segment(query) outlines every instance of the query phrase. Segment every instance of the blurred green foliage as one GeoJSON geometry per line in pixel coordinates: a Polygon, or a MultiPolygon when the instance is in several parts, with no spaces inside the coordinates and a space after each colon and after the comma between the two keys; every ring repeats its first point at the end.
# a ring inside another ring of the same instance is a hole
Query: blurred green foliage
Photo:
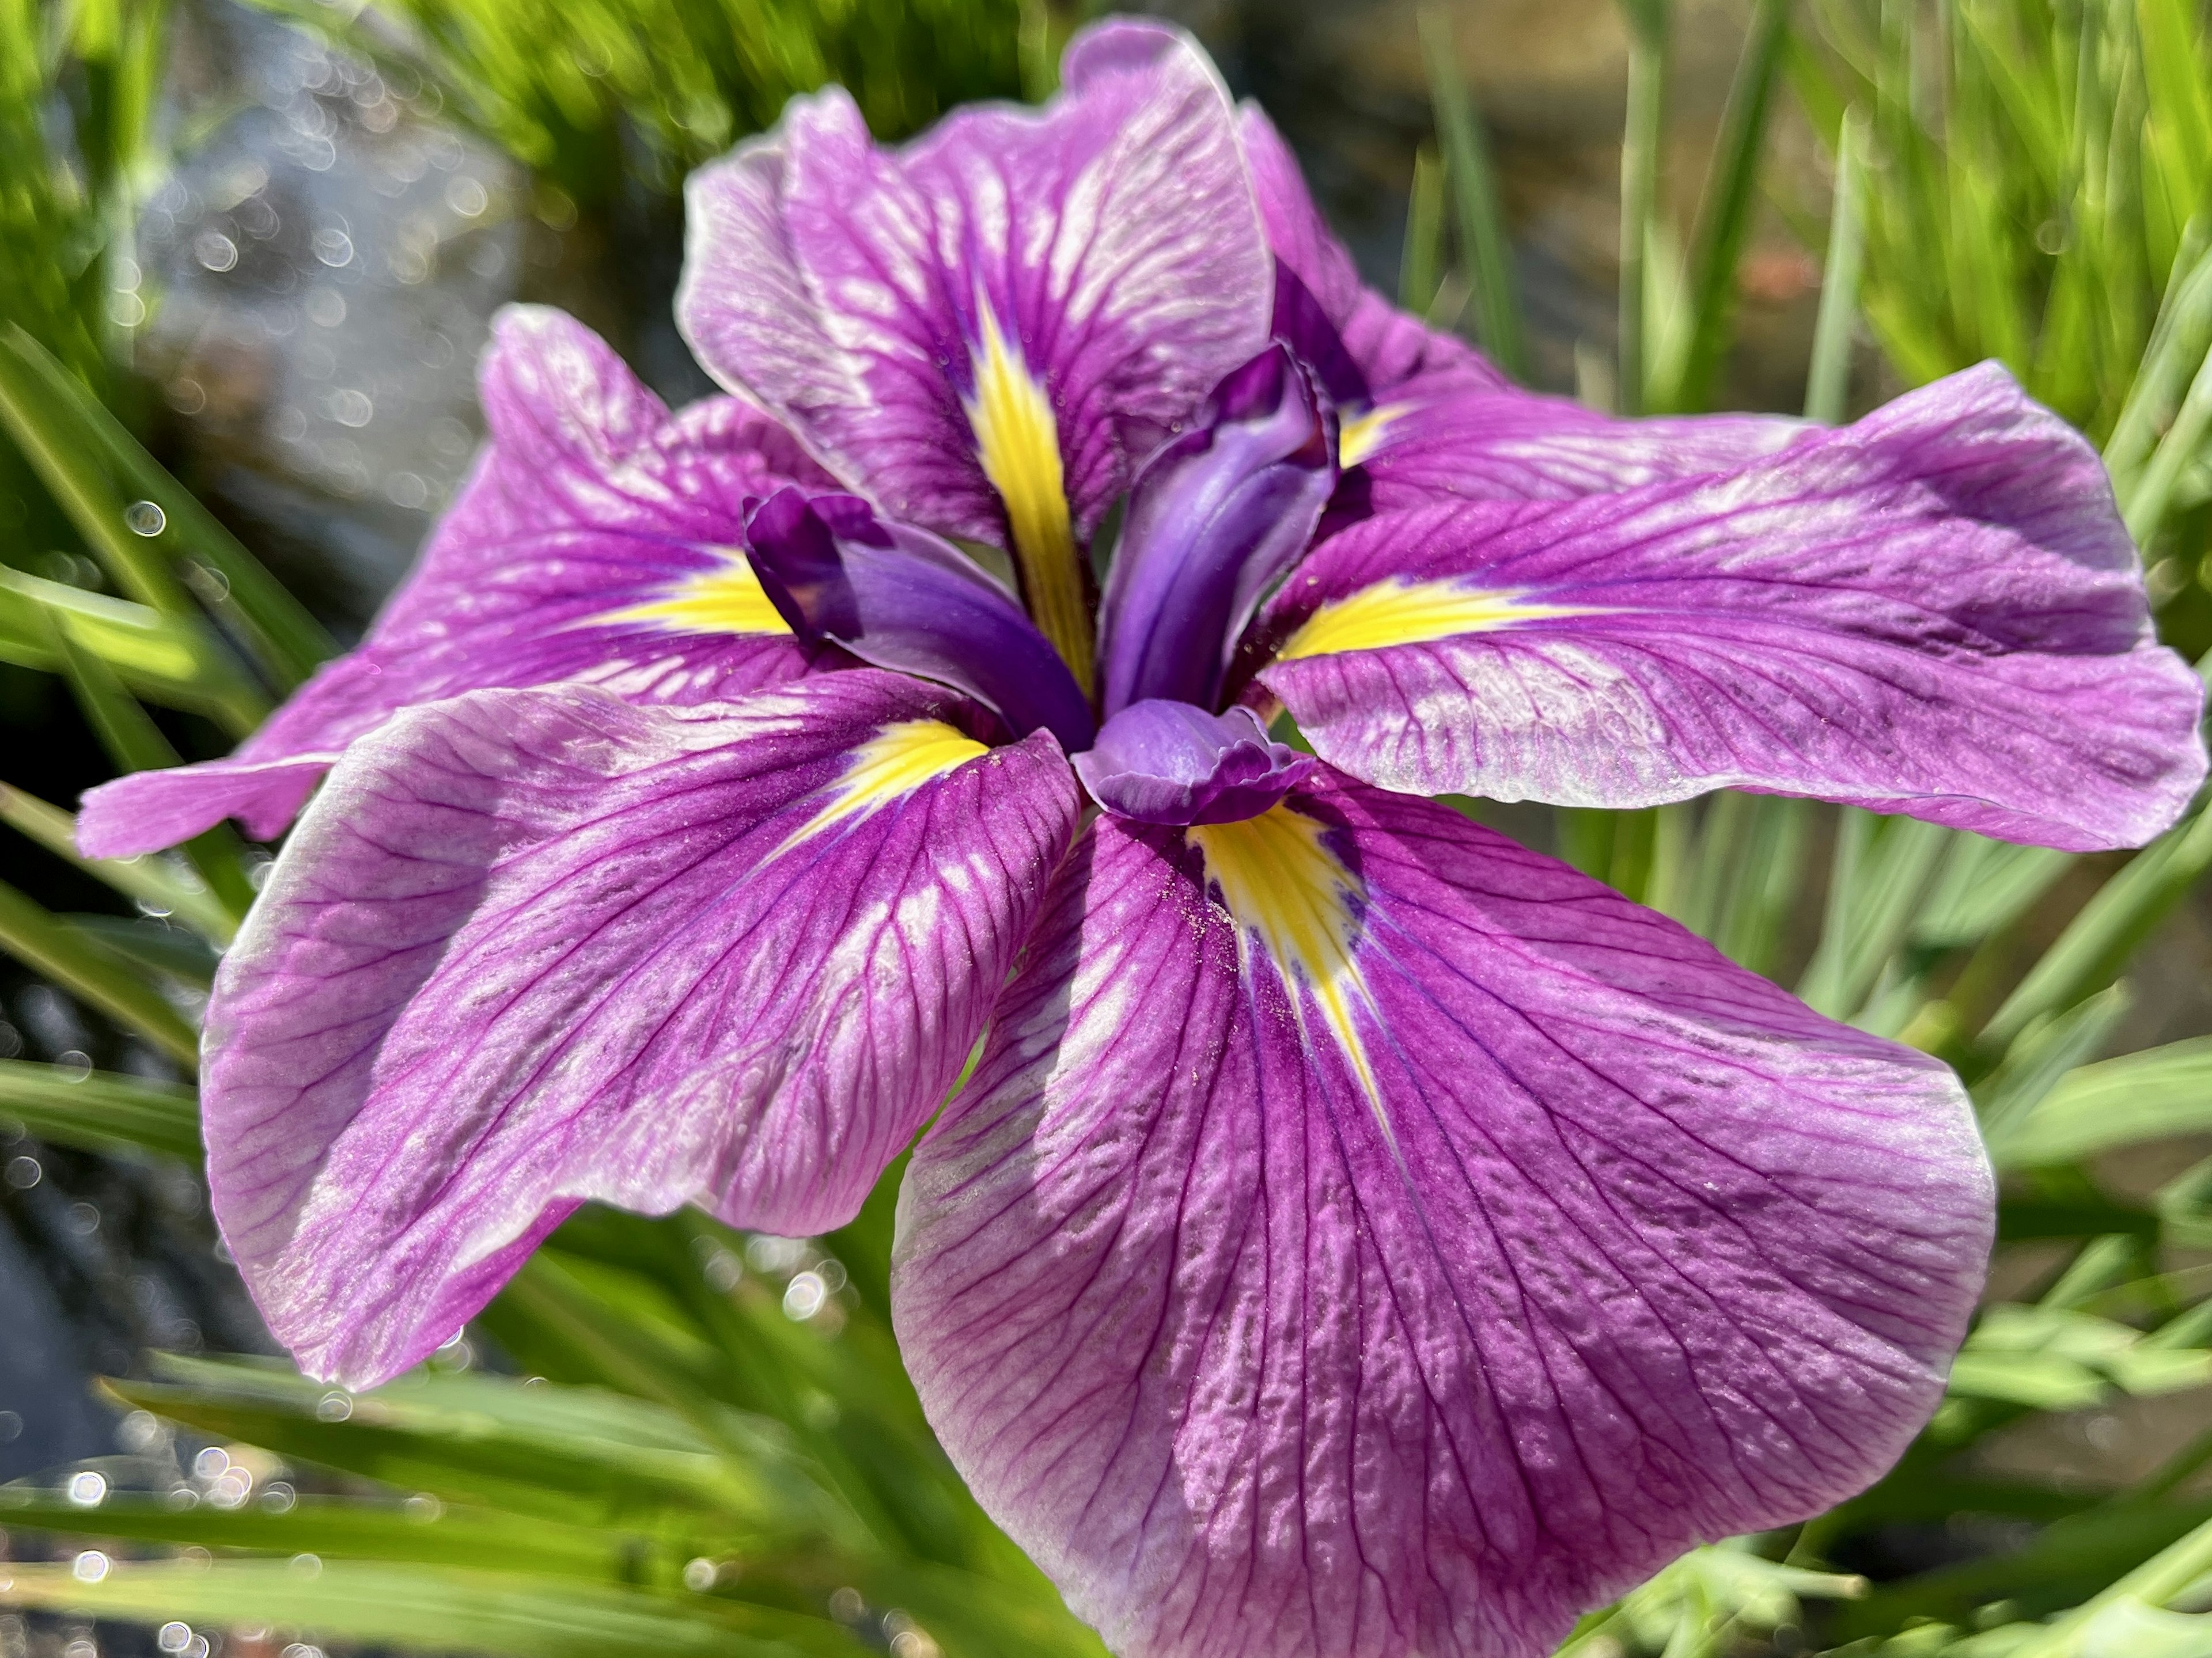
{"type": "MultiPolygon", "coordinates": [[[[574,1654],[1097,1655],[1098,1645],[969,1497],[921,1418],[885,1318],[894,1169],[853,1227],[819,1241],[746,1238],[692,1212],[654,1220],[588,1209],[568,1222],[475,1327],[521,1375],[483,1374],[459,1346],[402,1382],[356,1398],[264,1363],[161,1357],[113,1393],[169,1432],[108,1463],[90,1506],[44,1480],[0,1489],[0,1526],[62,1542],[60,1560],[0,1568],[0,1600],[83,1614],[543,1658],[574,1654]]],[[[2129,1484],[2061,1486],[1992,1461],[2005,1436],[2212,1381],[2212,1161],[2174,1169],[2148,1194],[2115,1187],[2099,1158],[2212,1128],[2212,1038],[2112,1054],[2147,944],[2212,871],[2212,815],[2203,807],[2132,859],[2081,859],[1805,802],[1729,794],[1649,812],[1559,814],[1561,851],[1837,1017],[1941,1054],[1970,1084],[2000,1176],[2008,1290],[1978,1321],[1936,1419],[1886,1479],[1806,1527],[1698,1549],[1577,1630],[1571,1658],[1707,1658],[1820,1649],[1856,1658],[2183,1658],[2212,1653],[2212,1432],[2129,1484]],[[1894,1541],[1936,1535],[1953,1564],[1898,1566],[1894,1541]]],[[[1686,227],[1664,222],[1653,185],[1673,20],[1663,0],[1635,0],[1636,99],[1624,148],[1623,343],[1615,390],[1627,409],[1702,409],[1732,341],[1735,285],[1785,63],[1838,158],[1808,414],[1840,417],[1862,313],[1896,377],[1917,381],[1995,353],[2107,446],[2129,523],[2167,562],[2191,557],[2212,394],[2207,86],[2201,16],[2179,2],[1818,0],[1803,39],[1782,4],[1757,5],[1702,203],[1686,227]]],[[[0,260],[43,252],[30,284],[0,282],[0,449],[77,536],[112,592],[0,570],[0,658],[64,679],[119,770],[172,758],[143,704],[196,712],[240,733],[331,649],[326,637],[115,419],[113,272],[142,158],[158,13],[0,3],[0,260]]],[[[1065,20],[988,0],[906,9],[670,0],[396,0],[389,15],[300,3],[294,15],[409,72],[586,211],[634,179],[652,191],[773,115],[788,92],[846,79],[880,132],[909,131],[954,101],[1029,83],[1065,20]]],[[[169,946],[0,890],[0,944],[190,1072],[191,1012],[251,895],[252,859],[226,829],[175,853],[113,864],[76,858],[59,807],[0,786],[5,831],[173,921],[169,946]]],[[[1513,359],[1522,325],[1480,115],[1435,18],[1426,21],[1439,139],[1417,167],[1400,292],[1513,359]]],[[[130,1157],[193,1159],[198,1121],[190,1084],[0,1061],[0,1111],[53,1142],[130,1157]]]]}
{"type": "Polygon", "coordinates": [[[670,194],[689,169],[775,122],[787,98],[836,82],[850,89],[878,137],[913,134],[959,101],[1019,94],[1026,64],[1044,63],[1054,27],[1041,0],[395,0],[373,9],[358,0],[257,0],[436,89],[448,113],[526,163],[555,194],[540,199],[557,223],[566,207],[599,210],[631,183],[670,194]]]}
{"type": "Polygon", "coordinates": [[[1808,0],[1818,32],[1796,58],[1796,84],[1816,125],[1834,147],[1849,111],[1869,131],[1864,314],[1893,373],[1913,385],[1995,356],[2030,390],[2102,446],[2149,571],[2168,638],[2193,653],[2212,647],[2212,478],[2204,443],[2212,422],[2212,59],[2203,9],[2191,0],[1808,0]]]}
{"type": "Polygon", "coordinates": [[[1863,309],[1887,357],[1916,384],[1993,356],[2005,361],[2032,392],[2100,442],[2113,435],[2165,304],[2203,254],[2212,229],[2212,74],[2201,9],[2190,0],[2121,0],[2085,6],[2065,0],[1966,0],[1929,8],[1887,0],[1811,0],[1822,48],[1802,58],[1798,85],[1822,129],[1832,136],[1850,104],[1868,112],[1875,145],[1863,309]]]}

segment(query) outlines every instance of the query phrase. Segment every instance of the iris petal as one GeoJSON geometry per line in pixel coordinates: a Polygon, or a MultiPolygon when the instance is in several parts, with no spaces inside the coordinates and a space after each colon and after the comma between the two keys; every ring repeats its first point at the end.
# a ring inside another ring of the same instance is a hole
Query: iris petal
{"type": "Polygon", "coordinates": [[[804,638],[833,640],[864,660],[959,687],[1004,715],[1018,736],[1046,726],[1072,751],[1089,747],[1095,730],[1087,700],[1052,645],[999,584],[954,548],[921,530],[882,521],[864,501],[844,495],[814,495],[789,488],[759,506],[748,523],[748,540],[768,598],[804,638]]]}
{"type": "Polygon", "coordinates": [[[1185,825],[1236,823],[1268,811],[1313,768],[1313,760],[1268,738],[1264,727],[1249,709],[1236,707],[1218,716],[1188,703],[1149,700],[1132,704],[1108,720],[1094,748],[1073,756],[1074,768],[1094,799],[1115,814],[1145,822],[1185,825]]]}
{"type": "Polygon", "coordinates": [[[236,812],[263,839],[281,832],[331,756],[405,707],[478,689],[592,678],[641,701],[679,704],[738,695],[803,674],[817,655],[773,622],[696,604],[700,587],[741,571],[744,505],[789,483],[830,485],[787,434],[749,406],[714,398],[672,416],[597,336],[556,311],[514,306],[501,313],[479,374],[489,438],[463,492],[359,649],[327,665],[228,760],[125,778],[90,793],[79,831],[97,855],[127,855],[172,843],[236,812]]]}
{"type": "Polygon", "coordinates": [[[2154,638],[2136,557],[2094,451],[1992,364],[1921,389],[1847,429],[1814,434],[1738,469],[1561,501],[1438,502],[1381,513],[1322,543],[1273,602],[1261,629],[1283,653],[1258,675],[1330,763],[1387,788],[1625,809],[1733,787],[1839,800],[2014,840],[2077,850],[2142,843],[2175,819],[2206,773],[2197,675],[2154,638]]]}
{"type": "Polygon", "coordinates": [[[1536,1658],[1572,1620],[1697,1541],[1810,1515],[1873,1480],[1928,1416],[1976,1297],[1992,1221],[1992,1187],[1963,1090],[1936,1060],[1824,1020],[1661,917],[1440,807],[1323,778],[1280,806],[1291,829],[1234,824],[1226,860],[1189,832],[1099,819],[1062,871],[973,1078],[917,1149],[902,1196],[892,1295],[901,1345],[938,1433],[987,1507],[1126,1658],[1536,1658]]]}
{"type": "Polygon", "coordinates": [[[1159,449],[1139,472],[1131,495],[1102,610],[1102,703],[1107,715],[1138,701],[1158,699],[1214,707],[1236,642],[1263,596],[1304,553],[1336,483],[1334,416],[1306,373],[1279,343],[1225,378],[1188,433],[1159,449]]]}
{"type": "Polygon", "coordinates": [[[957,696],[865,668],[695,712],[639,708],[591,687],[478,693],[410,712],[349,750],[296,831],[218,976],[208,1018],[204,1098],[216,1216],[271,1329],[313,1375],[364,1386],[401,1370],[453,1333],[575,1203],[593,1197],[653,1213],[697,1201],[735,1224],[796,1236],[842,1224],[959,1072],[1075,824],[1075,786],[1049,737],[988,752],[967,735],[957,696]]]}
{"type": "Polygon", "coordinates": [[[1271,270],[1226,94],[1210,62],[1186,33],[1158,24],[1119,20],[1083,30],[1068,46],[1059,95],[1040,111],[994,106],[959,112],[902,150],[878,149],[850,97],[835,89],[794,101],[777,131],[693,175],[687,191],[690,242],[678,314],[702,363],[798,429],[837,472],[900,519],[944,534],[1009,545],[1024,522],[1034,543],[1064,519],[1079,544],[1127,483],[1131,470],[1200,404],[1213,384],[1267,343],[1271,270]],[[1059,452],[1037,452],[1048,431],[1059,452]]]}
{"type": "MultiPolygon", "coordinates": [[[[1376,402],[1460,392],[1510,392],[1510,383],[1471,347],[1402,312],[1362,283],[1351,254],[1331,233],[1310,195],[1295,157],[1263,112],[1249,102],[1237,111],[1237,131],[1271,250],[1333,329],[1364,383],[1365,393],[1376,402]]],[[[1278,330],[1296,346],[1299,336],[1289,313],[1278,309],[1278,330]]],[[[1328,381],[1335,397],[1341,379],[1328,381]]]]}

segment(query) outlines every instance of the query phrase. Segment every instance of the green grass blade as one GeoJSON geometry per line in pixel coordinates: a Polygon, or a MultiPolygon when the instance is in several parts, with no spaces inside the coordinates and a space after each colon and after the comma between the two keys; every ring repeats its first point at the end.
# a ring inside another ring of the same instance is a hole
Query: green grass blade
{"type": "Polygon", "coordinates": [[[2179,267],[2153,329],[2150,341],[2104,451],[2124,507],[2133,495],[2133,483],[2156,442],[2159,422],[2166,419],[2190,374],[2190,364],[2203,361],[2208,340],[2212,340],[2212,219],[2202,215],[2192,221],[2183,253],[2196,255],[2185,269],[2179,267]]]}
{"type": "Polygon", "coordinates": [[[50,913],[10,885],[0,882],[0,949],[143,1036],[175,1062],[191,1070],[198,1066],[198,1033],[158,992],[112,954],[71,931],[50,913]]]}
{"type": "Polygon", "coordinates": [[[2203,1133],[2212,1128],[2212,1038],[2195,1038],[2080,1067],[2065,1077],[2009,1130],[1991,1139],[1990,1151],[2002,1168],[2079,1160],[2118,1145],[2203,1133]]]}
{"type": "Polygon", "coordinates": [[[2130,492],[2123,517],[2138,547],[2148,548],[2162,528],[2175,487],[2186,466],[2201,452],[2209,424],[2212,424],[2212,352],[2202,356],[2180,408],[2130,492]]]}
{"type": "Polygon", "coordinates": [[[39,845],[155,914],[170,914],[217,946],[227,945],[234,936],[238,922],[229,910],[213,898],[204,884],[157,854],[122,859],[86,858],[76,850],[74,816],[6,783],[0,783],[0,819],[39,845]]]}
{"type": "Polygon", "coordinates": [[[1669,23],[1668,0],[1620,0],[1629,36],[1628,79],[1621,164],[1618,365],[1620,413],[1634,416],[1646,411],[1651,366],[1646,336],[1650,304],[1647,269],[1657,214],[1657,186],[1664,127],[1664,97],[1669,23]]]}
{"type": "Polygon", "coordinates": [[[117,584],[131,598],[178,623],[197,617],[197,610],[155,550],[125,525],[123,503],[82,441],[58,428],[53,400],[30,368],[18,342],[29,340],[21,329],[9,324],[0,330],[0,422],[117,584]]]}
{"type": "Polygon", "coordinates": [[[196,1163],[202,1160],[202,1145],[196,1096],[191,1089],[125,1076],[15,1060],[0,1061],[0,1115],[11,1117],[40,1139],[99,1152],[143,1151],[196,1163]]]}
{"type": "Polygon", "coordinates": [[[226,682],[207,671],[204,659],[188,628],[172,623],[149,607],[32,575],[0,564],[0,660],[58,674],[63,668],[52,634],[59,628],[74,644],[106,662],[134,692],[151,701],[223,720],[233,708],[226,682]]]}
{"type": "Polygon", "coordinates": [[[1475,331],[1478,342],[1504,371],[1519,381],[1528,378],[1523,324],[1498,187],[1480,115],[1457,58],[1448,20],[1441,11],[1427,10],[1420,14],[1419,28],[1447,179],[1450,185],[1459,246],[1474,284],[1475,331]]]}
{"type": "Polygon", "coordinates": [[[1745,797],[1748,822],[1741,832],[1743,878],[1727,886],[1714,913],[1711,938],[1723,952],[1748,969],[1771,976],[1790,920],[1798,906],[1813,811],[1811,802],[1778,797],[1745,797]]]}
{"type": "Polygon", "coordinates": [[[197,677],[206,682],[216,714],[239,737],[255,728],[270,711],[265,699],[242,675],[206,626],[154,539],[135,531],[125,519],[126,507],[101,465],[99,443],[82,431],[70,431],[64,409],[27,355],[40,349],[19,327],[0,327],[0,422],[112,579],[124,592],[169,622],[191,653],[197,677]]]}
{"type": "Polygon", "coordinates": [[[2008,1139],[2070,1072],[2096,1054],[2132,1001],[2125,984],[2119,984],[2031,1029],[2014,1042],[2001,1064],[1972,1087],[1985,1140],[1992,1146],[2008,1139]]]}
{"type": "Polygon", "coordinates": [[[1867,126],[1864,116],[1855,108],[1847,110],[1841,121],[1835,158],[1834,188],[1821,290],[1803,410],[1808,418],[1832,425],[1841,423],[1847,411],[1852,337],[1858,313],[1858,291],[1863,260],[1867,126]]]}
{"type": "Polygon", "coordinates": [[[1984,1049],[1999,1053],[2035,1019],[2064,1010],[2113,981],[2148,933],[2182,901],[2212,865],[2212,814],[2201,807],[2135,857],[2098,890],[1989,1020],[1978,1041],[1984,1049]]]}
{"type": "Polygon", "coordinates": [[[2165,1606],[2212,1570],[2212,1520],[2207,1521],[2053,1623],[2044,1631],[2013,1652],[2012,1658],[2081,1658],[2081,1637],[2089,1622],[2121,1600],[2135,1600],[2148,1606],[2165,1606]]]}
{"type": "Polygon", "coordinates": [[[678,1418],[639,1401],[594,1390],[483,1377],[410,1377],[361,1396],[326,1388],[281,1369],[167,1357],[159,1365],[174,1382],[111,1381],[106,1387],[118,1400],[188,1427],[258,1445],[277,1455],[377,1480],[403,1491],[427,1491],[448,1503],[489,1507],[573,1523],[623,1523],[695,1527],[707,1515],[733,1538],[799,1538],[818,1533],[819,1499],[810,1504],[800,1470],[779,1463],[771,1435],[757,1436],[751,1462],[742,1466],[720,1457],[678,1418]]]}
{"type": "Polygon", "coordinates": [[[1846,807],[1840,813],[1824,924],[1819,944],[1797,989],[1801,997],[1816,1009],[1834,1017],[1848,1019],[1860,1010],[1891,958],[1904,941],[1950,831],[1916,819],[1877,815],[1846,807]]]}
{"type": "Polygon", "coordinates": [[[1664,406],[1692,412],[1708,408],[1716,380],[1731,339],[1739,267],[1766,143],[1776,86],[1791,37],[1790,0],[1756,0],[1750,27],[1729,92],[1711,170],[1701,205],[1698,238],[1691,264],[1689,338],[1679,380],[1664,392],[1664,406]]]}
{"type": "Polygon", "coordinates": [[[313,616],[223,525],[142,447],[115,417],[93,398],[36,342],[20,331],[0,337],[0,349],[12,349],[49,400],[47,406],[65,408],[80,440],[97,444],[122,488],[135,500],[152,501],[166,519],[148,556],[169,550],[203,573],[192,587],[248,643],[264,671],[283,689],[291,690],[338,651],[335,641],[313,616]]]}
{"type": "Polygon", "coordinates": [[[2071,855],[2049,848],[2000,842],[1964,831],[1954,836],[1911,930],[1915,945],[1936,950],[1972,946],[2018,918],[2060,878],[2073,863],[2071,855]]]}
{"type": "Polygon", "coordinates": [[[1399,288],[1399,306],[1415,315],[1425,315],[1436,299],[1443,274],[1445,211],[1445,172],[1441,160],[1432,147],[1424,144],[1416,151],[1413,176],[1408,197],[1407,226],[1401,253],[1399,288]]]}
{"type": "Polygon", "coordinates": [[[248,1559],[213,1563],[115,1561],[94,1582],[74,1574],[70,1565],[0,1565],[0,1603],[100,1618],[226,1625],[249,1623],[313,1633],[319,1638],[404,1645],[424,1651],[469,1651],[532,1658],[802,1658],[802,1655],[858,1655],[866,1650],[831,1622],[702,1595],[670,1594],[515,1575],[313,1559],[295,1561],[248,1559]]]}
{"type": "MultiPolygon", "coordinates": [[[[105,660],[76,645],[65,629],[55,628],[52,641],[64,675],[87,720],[117,765],[127,773],[177,766],[181,758],[105,660]]],[[[206,885],[213,902],[228,913],[234,926],[251,906],[255,894],[245,870],[243,846],[228,823],[222,823],[191,838],[179,848],[206,885]]]]}
{"type": "MultiPolygon", "coordinates": [[[[688,1558],[649,1532],[567,1524],[537,1517],[439,1503],[303,1497],[283,1506],[244,1506],[228,1510],[176,1507],[166,1500],[117,1492],[94,1510],[12,1486],[0,1489],[0,1521],[14,1530],[33,1530],[84,1539],[115,1539],[289,1556],[305,1552],[324,1558],[426,1564],[605,1582],[649,1582],[664,1588],[675,1588],[688,1558]]],[[[710,1534],[702,1527],[696,1540],[703,1546],[710,1534]]]]}

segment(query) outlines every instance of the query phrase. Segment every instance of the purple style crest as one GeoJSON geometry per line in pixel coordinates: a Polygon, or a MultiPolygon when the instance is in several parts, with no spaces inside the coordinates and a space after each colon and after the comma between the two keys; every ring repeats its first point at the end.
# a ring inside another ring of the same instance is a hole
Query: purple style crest
{"type": "Polygon", "coordinates": [[[313,1376],[370,1387],[449,1338],[578,1203],[704,1207],[736,1224],[797,1235],[841,1225],[919,1133],[899,1205],[891,1311],[929,1419],[981,1500],[1124,1658],[1538,1658],[1588,1608],[1697,1542],[1813,1515],[1875,1479],[1927,1418],[1978,1290],[1994,1214],[1990,1175],[1959,1081],[1930,1057],[1826,1020],[1662,917],[1420,794],[1638,807],[1724,786],[1840,800],[2050,847],[2135,846],[2172,823],[2206,774],[2197,677],[2154,638],[2138,566],[2094,452],[1993,366],[1950,378],[1835,432],[1765,416],[1619,422],[1510,387],[1480,356],[1364,288],[1264,116],[1235,109],[1196,44],[1172,27],[1117,20],[1079,33],[1049,105],[964,111],[902,149],[878,148],[835,88],[693,178],[683,326],[732,395],[671,415],[595,337],[551,312],[506,313],[483,369],[489,440],[468,486],[362,647],[325,669],[232,759],[108,784],[86,800],[81,842],[105,856],[170,845],[230,813],[268,837],[308,803],[214,987],[204,1094],[216,1215],[270,1327],[313,1376]],[[1091,540],[1120,500],[1122,529],[1101,588],[1091,540]]]}

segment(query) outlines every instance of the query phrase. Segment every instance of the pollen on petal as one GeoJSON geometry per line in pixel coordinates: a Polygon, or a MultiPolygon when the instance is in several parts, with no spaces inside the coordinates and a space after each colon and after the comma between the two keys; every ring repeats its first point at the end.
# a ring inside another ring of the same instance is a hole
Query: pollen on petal
{"type": "Polygon", "coordinates": [[[965,405],[982,469],[1005,505],[1025,598],[1039,626],[1067,661],[1080,683],[1088,688],[1092,672],[1091,628],[1081,586],[1057,424],[1048,393],[1027,368],[1018,341],[1009,342],[988,303],[979,305],[982,336],[973,357],[975,391],[965,405]]]}
{"type": "Polygon", "coordinates": [[[779,847],[779,854],[830,828],[866,817],[915,792],[927,782],[988,751],[985,745],[940,720],[924,719],[889,724],[853,751],[848,767],[829,790],[830,799],[779,847]]]}
{"type": "Polygon", "coordinates": [[[1524,591],[1474,587],[1457,580],[1411,580],[1393,578],[1322,604],[1277,652],[1277,660],[1287,660],[1431,641],[1463,635],[1497,631],[1532,621],[1600,613],[1598,607],[1547,604],[1529,600],[1524,591]]]}
{"type": "Polygon", "coordinates": [[[653,599],[588,619],[587,625],[653,624],[672,632],[691,634],[788,635],[792,630],[768,598],[757,577],[741,551],[718,548],[716,565],[681,578],[653,599]]]}
{"type": "Polygon", "coordinates": [[[1255,945],[1273,962],[1303,1025],[1305,1016],[1298,986],[1308,989],[1322,1019],[1379,1114],[1380,1096],[1364,1042],[1352,1020],[1354,1005],[1374,1006],[1355,958],[1365,896],[1362,884],[1326,842],[1329,826],[1282,803],[1254,817],[1234,823],[1193,826],[1185,831],[1186,842],[1201,853],[1208,882],[1238,926],[1240,950],[1249,962],[1255,945]]]}

